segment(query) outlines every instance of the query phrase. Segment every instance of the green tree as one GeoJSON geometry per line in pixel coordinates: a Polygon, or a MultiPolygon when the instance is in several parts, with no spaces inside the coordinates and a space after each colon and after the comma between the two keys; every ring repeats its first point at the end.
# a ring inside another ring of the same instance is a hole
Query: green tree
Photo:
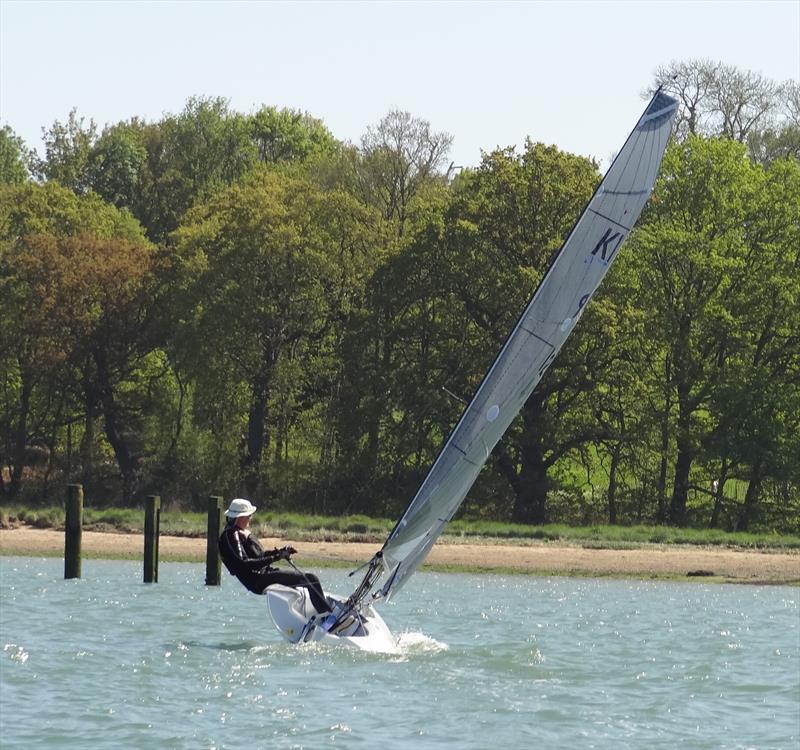
{"type": "MultiPolygon", "coordinates": [[[[450,200],[428,212],[428,222],[410,236],[410,242],[375,278],[376,291],[369,336],[362,341],[362,353],[352,358],[365,381],[375,383],[382,410],[379,422],[381,441],[391,447],[373,459],[369,432],[363,442],[367,466],[377,459],[376,483],[386,476],[393,478],[383,496],[410,491],[464,408],[442,388],[468,401],[545,270],[590,195],[597,178],[595,165],[584,159],[564,154],[558,149],[528,142],[522,155],[510,149],[485,155],[481,167],[460,177],[450,200]]],[[[566,407],[587,392],[610,347],[604,346],[603,324],[596,304],[594,313],[585,316],[581,329],[598,335],[575,338],[523,409],[523,414],[494,451],[491,470],[483,474],[473,496],[488,496],[483,483],[492,483],[493,506],[521,521],[543,522],[547,515],[548,473],[560,458],[596,434],[593,427],[563,418],[566,407]],[[497,476],[503,477],[509,504],[497,503],[497,476]]],[[[362,390],[361,410],[371,411],[369,404],[362,390]]]]}
{"type": "MultiPolygon", "coordinates": [[[[6,491],[12,495],[18,493],[30,443],[32,425],[38,425],[32,436],[41,440],[47,423],[50,436],[58,426],[54,421],[61,417],[52,412],[63,410],[65,400],[81,390],[73,376],[72,360],[82,320],[96,312],[96,301],[82,294],[66,294],[75,285],[74,280],[93,273],[92,265],[98,258],[80,250],[85,244],[117,238],[131,246],[140,246],[144,241],[140,227],[129,215],[105,204],[95,195],[80,197],[54,183],[39,185],[30,182],[15,186],[0,186],[0,334],[0,349],[3,359],[3,390],[7,395],[7,410],[3,420],[5,462],[10,466],[10,484],[6,491]],[[38,403],[45,411],[34,411],[38,403]]],[[[87,453],[98,410],[93,403],[85,402],[84,425],[84,444],[87,453]]]]}
{"type": "Polygon", "coordinates": [[[749,150],[755,160],[763,164],[769,164],[777,159],[792,158],[800,161],[800,126],[793,124],[787,124],[777,128],[771,128],[751,133],[747,141],[749,150]]]}
{"type": "Polygon", "coordinates": [[[178,227],[186,211],[196,202],[238,179],[256,163],[256,147],[251,138],[248,118],[231,110],[225,98],[190,97],[181,113],[168,115],[156,123],[145,124],[135,119],[106,129],[90,153],[89,172],[92,187],[112,203],[129,208],[145,228],[152,242],[166,243],[170,234],[178,227]]]}
{"type": "Polygon", "coordinates": [[[747,141],[749,150],[754,159],[759,162],[767,165],[777,159],[792,158],[796,161],[800,161],[800,82],[791,80],[786,82],[779,88],[777,97],[780,104],[780,112],[775,122],[768,127],[750,132],[747,141]]]}
{"type": "Polygon", "coordinates": [[[170,166],[181,174],[192,196],[202,196],[207,190],[231,183],[247,171],[255,162],[255,147],[249,137],[248,121],[245,116],[230,109],[228,101],[222,97],[189,97],[181,114],[166,117],[161,124],[165,134],[167,154],[171,161],[170,166]]]}
{"type": "Polygon", "coordinates": [[[692,466],[700,453],[702,443],[714,428],[707,409],[720,377],[738,326],[731,313],[746,277],[753,272],[753,253],[744,228],[756,219],[756,198],[762,182],[762,170],[745,158],[745,146],[731,141],[702,139],[691,135],[681,144],[668,149],[649,215],[635,236],[633,256],[639,270],[640,302],[651,314],[646,338],[659,342],[664,400],[674,412],[675,455],[673,488],[669,506],[669,519],[674,523],[685,524],[692,466]]]}
{"type": "Polygon", "coordinates": [[[352,320],[343,347],[344,374],[338,412],[342,467],[348,489],[342,510],[394,514],[419,482],[437,446],[444,439],[443,428],[457,416],[458,402],[446,393],[460,390],[465,372],[472,366],[458,336],[451,335],[463,321],[463,315],[448,297],[448,270],[441,249],[445,202],[427,206],[427,219],[406,247],[392,253],[368,281],[366,310],[352,320]]]}
{"type": "MultiPolygon", "coordinates": [[[[472,179],[465,182],[463,214],[452,244],[465,246],[465,254],[452,264],[457,274],[456,290],[473,326],[482,333],[481,348],[491,357],[498,350],[592,192],[597,180],[596,166],[588,160],[528,141],[524,152],[518,156],[510,150],[489,153],[472,179]]],[[[613,360],[615,350],[608,338],[613,330],[613,312],[606,307],[605,296],[599,296],[583,317],[581,325],[524,406],[521,415],[494,451],[493,464],[513,490],[512,520],[539,524],[547,521],[547,497],[554,484],[552,473],[559,460],[598,436],[597,424],[576,416],[590,408],[595,381],[613,360]]],[[[486,361],[475,375],[481,376],[490,362],[486,361]]]]}
{"type": "Polygon", "coordinates": [[[102,414],[104,434],[114,453],[123,482],[123,498],[129,501],[136,490],[141,462],[141,426],[136,423],[141,414],[131,409],[132,394],[141,387],[142,363],[157,346],[152,336],[153,297],[154,253],[145,241],[132,242],[118,238],[100,239],[87,234],[65,237],[30,235],[14,258],[16,267],[15,285],[24,292],[28,306],[26,314],[28,324],[35,325],[47,341],[58,341],[66,361],[75,368],[88,418],[95,413],[102,414]]]}
{"type": "Polygon", "coordinates": [[[752,217],[743,227],[747,243],[746,272],[740,277],[738,293],[731,301],[730,309],[736,325],[728,350],[720,386],[714,395],[713,412],[718,421],[712,445],[719,468],[714,522],[719,522],[724,486],[728,476],[737,476],[747,481],[745,500],[731,524],[745,530],[760,516],[759,501],[764,483],[771,479],[788,483],[793,475],[794,459],[788,459],[787,448],[797,433],[800,411],[800,315],[797,302],[800,298],[800,167],[796,160],[782,159],[771,164],[754,197],[752,217]]]}
{"type": "Polygon", "coordinates": [[[337,142],[323,122],[307,113],[292,109],[264,106],[250,118],[250,132],[258,154],[258,160],[264,163],[274,163],[302,161],[321,156],[332,155],[337,147],[337,142]]]}
{"type": "Polygon", "coordinates": [[[49,129],[42,129],[45,152],[44,159],[37,159],[34,168],[35,175],[42,180],[53,180],[80,195],[88,189],[88,174],[90,155],[97,136],[95,122],[90,119],[87,125],[84,117],[78,117],[76,109],[71,109],[66,124],[56,120],[49,129]]]}
{"type": "MultiPolygon", "coordinates": [[[[578,451],[593,492],[598,489],[606,502],[605,512],[608,523],[644,522],[654,516],[650,501],[654,494],[647,465],[649,432],[648,414],[649,402],[653,397],[645,385],[649,382],[646,331],[647,314],[638,304],[638,280],[634,265],[629,258],[630,248],[626,248],[624,260],[615,266],[603,283],[597,314],[601,332],[598,341],[606,348],[605,365],[594,372],[592,389],[585,394],[571,418],[584,422],[584,430],[594,428],[596,436],[592,441],[581,446],[578,451]],[[637,488],[637,481],[643,478],[642,487],[637,488]],[[595,484],[604,480],[605,484],[597,488],[595,484]]],[[[601,511],[590,508],[591,518],[601,517],[601,511]]],[[[587,336],[596,337],[599,333],[596,327],[586,332],[587,336]]]]}
{"type": "Polygon", "coordinates": [[[15,135],[13,130],[8,126],[4,126],[0,131],[0,184],[9,183],[18,184],[28,180],[28,170],[27,163],[31,157],[22,139],[15,135]]]}
{"type": "Polygon", "coordinates": [[[139,219],[142,215],[142,190],[147,164],[147,153],[144,136],[145,125],[137,120],[133,120],[105,128],[93,147],[89,156],[87,182],[90,187],[107,202],[121,208],[126,207],[139,219]]]}
{"type": "Polygon", "coordinates": [[[233,404],[231,410],[245,425],[240,451],[241,465],[249,493],[255,494],[261,482],[266,451],[271,443],[277,455],[285,454],[290,428],[296,417],[330,382],[330,374],[318,366],[329,359],[332,332],[350,312],[369,264],[374,221],[363,207],[343,193],[322,193],[305,181],[261,170],[193,209],[177,236],[179,254],[192,259],[202,268],[193,292],[196,296],[195,311],[187,344],[201,359],[210,376],[205,382],[228,382],[228,395],[221,399],[233,404]]]}

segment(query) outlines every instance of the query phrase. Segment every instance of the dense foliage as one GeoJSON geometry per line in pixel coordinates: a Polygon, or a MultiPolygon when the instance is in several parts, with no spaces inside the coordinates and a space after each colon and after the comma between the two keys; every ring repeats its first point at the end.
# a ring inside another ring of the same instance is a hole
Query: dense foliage
{"type": "MultiPolygon", "coordinates": [[[[223,99],[192,98],[182,112],[149,124],[135,118],[98,130],[75,113],[46,131],[41,159],[6,127],[0,133],[0,486],[3,502],[53,501],[67,482],[82,481],[90,505],[134,505],[150,492],[179,508],[200,508],[206,494],[241,494],[284,511],[394,518],[411,496],[599,179],[596,163],[535,142],[485,153],[479,166],[456,174],[445,166],[452,138],[405,112],[392,111],[356,145],[337,141],[321,121],[305,113],[266,107],[248,116],[233,111],[223,99]]],[[[714,528],[800,531],[800,185],[798,89],[700,60],[668,65],[656,77],[683,102],[681,121],[652,198],[622,255],[567,345],[493,454],[464,506],[465,517],[532,524],[655,523],[714,528]]]]}

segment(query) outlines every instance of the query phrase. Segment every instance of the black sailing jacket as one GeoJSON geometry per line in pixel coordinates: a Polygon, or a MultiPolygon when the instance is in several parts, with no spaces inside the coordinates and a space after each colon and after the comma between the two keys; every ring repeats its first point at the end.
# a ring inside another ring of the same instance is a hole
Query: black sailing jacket
{"type": "Polygon", "coordinates": [[[280,552],[276,550],[266,552],[253,534],[246,534],[232,524],[228,524],[219,538],[218,546],[223,562],[230,573],[239,579],[242,584],[253,593],[262,594],[265,586],[265,575],[273,571],[270,564],[280,559],[280,552]]]}

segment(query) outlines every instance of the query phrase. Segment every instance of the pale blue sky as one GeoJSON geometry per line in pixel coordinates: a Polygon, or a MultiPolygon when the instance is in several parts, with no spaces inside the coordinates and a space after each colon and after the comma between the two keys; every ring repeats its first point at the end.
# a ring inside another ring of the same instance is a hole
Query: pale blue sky
{"type": "Polygon", "coordinates": [[[0,122],[10,125],[30,146],[40,146],[41,127],[66,118],[72,106],[101,126],[137,115],[155,121],[165,112],[179,112],[190,95],[224,95],[235,109],[249,113],[263,104],[302,109],[322,119],[337,138],[355,141],[393,107],[404,109],[455,136],[451,157],[457,164],[477,165],[481,149],[524,143],[525,136],[604,161],[620,147],[643,105],[640,94],[651,83],[656,66],[675,60],[709,57],[777,79],[800,78],[800,0],[718,1],[474,2],[240,2],[70,1],[0,0],[0,122]]]}

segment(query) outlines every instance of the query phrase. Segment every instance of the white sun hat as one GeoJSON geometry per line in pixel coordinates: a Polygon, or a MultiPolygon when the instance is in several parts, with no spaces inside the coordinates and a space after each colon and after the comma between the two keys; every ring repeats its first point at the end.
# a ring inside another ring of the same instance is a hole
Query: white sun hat
{"type": "Polygon", "coordinates": [[[258,509],[249,500],[238,498],[231,501],[231,503],[225,514],[229,518],[236,518],[244,516],[251,516],[258,509]]]}

